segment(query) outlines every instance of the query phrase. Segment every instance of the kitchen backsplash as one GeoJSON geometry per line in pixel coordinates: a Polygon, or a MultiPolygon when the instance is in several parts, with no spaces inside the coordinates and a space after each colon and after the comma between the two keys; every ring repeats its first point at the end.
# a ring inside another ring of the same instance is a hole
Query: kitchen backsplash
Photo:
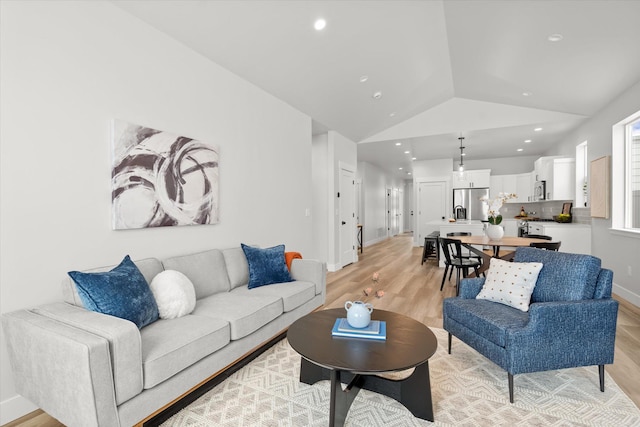
{"type": "MultiPolygon", "coordinates": [[[[504,218],[512,218],[520,214],[521,208],[523,208],[527,212],[529,216],[533,216],[544,219],[553,219],[553,217],[561,213],[564,201],[544,201],[546,202],[524,203],[505,203],[500,211],[504,218]]],[[[579,208],[573,207],[572,212],[572,221],[576,223],[591,224],[590,209],[588,208],[579,208]]]]}

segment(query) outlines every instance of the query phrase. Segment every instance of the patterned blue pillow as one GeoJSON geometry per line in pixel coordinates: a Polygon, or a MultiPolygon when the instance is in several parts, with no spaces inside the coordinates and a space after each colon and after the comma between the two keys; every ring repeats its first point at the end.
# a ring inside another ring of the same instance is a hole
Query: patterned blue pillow
{"type": "Polygon", "coordinates": [[[257,248],[241,244],[249,265],[249,279],[248,288],[250,289],[266,285],[293,281],[286,265],[284,253],[285,245],[280,245],[265,249],[257,248]]]}
{"type": "Polygon", "coordinates": [[[127,255],[119,265],[107,272],[87,273],[75,271],[68,272],[69,276],[73,279],[77,287],[78,293],[86,309],[97,312],[110,315],[131,321],[141,328],[159,319],[158,307],[148,284],[140,271],[127,255]]]}

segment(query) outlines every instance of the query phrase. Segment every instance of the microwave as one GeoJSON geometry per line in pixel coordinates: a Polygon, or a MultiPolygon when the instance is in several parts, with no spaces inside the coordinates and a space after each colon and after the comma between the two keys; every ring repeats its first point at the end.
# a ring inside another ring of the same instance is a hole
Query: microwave
{"type": "Polygon", "coordinates": [[[536,201],[541,201],[546,200],[546,181],[536,181],[534,187],[533,200],[536,201]]]}

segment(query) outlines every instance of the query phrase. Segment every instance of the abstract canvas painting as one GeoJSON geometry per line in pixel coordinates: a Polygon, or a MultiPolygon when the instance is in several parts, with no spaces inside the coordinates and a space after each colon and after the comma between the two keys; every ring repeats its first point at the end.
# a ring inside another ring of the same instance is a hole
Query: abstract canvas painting
{"type": "Polygon", "coordinates": [[[174,134],[118,120],[113,121],[112,212],[114,229],[131,229],[152,227],[209,224],[219,223],[219,151],[217,146],[174,134]]]}

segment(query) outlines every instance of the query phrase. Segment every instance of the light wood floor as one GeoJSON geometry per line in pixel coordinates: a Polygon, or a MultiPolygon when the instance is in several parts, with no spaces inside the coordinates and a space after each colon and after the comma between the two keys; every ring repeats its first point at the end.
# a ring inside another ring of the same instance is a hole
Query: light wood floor
{"type": "MultiPolygon", "coordinates": [[[[454,282],[455,273],[451,283],[446,283],[443,293],[439,289],[443,272],[432,259],[421,265],[422,248],[412,246],[412,237],[407,233],[365,248],[364,253],[359,255],[359,261],[327,276],[327,293],[326,308],[342,307],[346,301],[365,300],[372,303],[375,308],[403,313],[432,327],[442,328],[442,302],[445,297],[455,296],[454,282]],[[365,297],[363,290],[371,286],[375,290],[384,290],[385,294],[382,298],[365,297]],[[373,272],[379,272],[380,278],[378,285],[374,285],[371,279],[373,272]]],[[[640,408],[640,308],[616,297],[620,303],[618,321],[614,364],[606,367],[607,372],[634,402],[640,408]]],[[[41,411],[37,411],[2,427],[59,427],[63,425],[41,411]]]]}

